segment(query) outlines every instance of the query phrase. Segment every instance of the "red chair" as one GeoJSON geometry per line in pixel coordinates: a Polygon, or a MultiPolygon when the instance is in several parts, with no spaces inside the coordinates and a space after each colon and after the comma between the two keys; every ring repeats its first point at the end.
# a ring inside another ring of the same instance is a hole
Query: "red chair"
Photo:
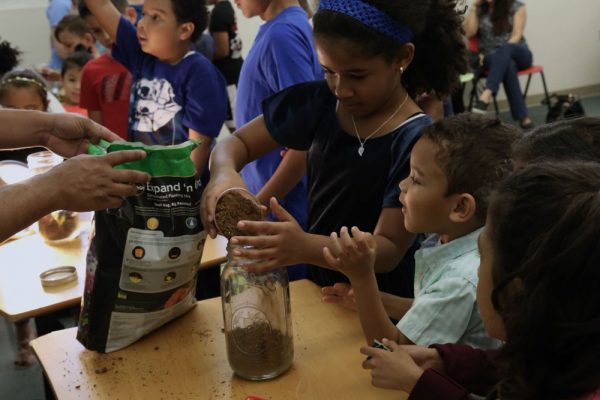
{"type": "MultiPolygon", "coordinates": [[[[523,93],[523,98],[526,99],[531,80],[533,74],[539,73],[541,77],[545,96],[545,104],[547,105],[549,112],[551,106],[545,78],[543,66],[534,64],[528,68],[517,71],[517,76],[527,75],[528,76],[524,92],[523,93]]],[[[474,71],[473,86],[470,94],[468,110],[472,111],[473,104],[478,95],[478,85],[485,76],[487,76],[487,71],[483,70],[479,71],[474,71]]],[[[478,38],[474,36],[468,40],[468,47],[469,51],[475,54],[479,54],[479,42],[478,38]]],[[[499,114],[499,110],[495,93],[493,96],[493,101],[496,114],[497,116],[499,114]]]]}

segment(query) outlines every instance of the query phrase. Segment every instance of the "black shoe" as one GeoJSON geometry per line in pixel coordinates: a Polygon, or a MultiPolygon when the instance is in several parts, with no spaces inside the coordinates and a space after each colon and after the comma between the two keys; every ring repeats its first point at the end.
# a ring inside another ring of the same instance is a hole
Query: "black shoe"
{"type": "Polygon", "coordinates": [[[477,101],[473,108],[472,107],[472,112],[480,114],[485,114],[487,113],[487,109],[489,105],[489,104],[484,102],[480,100],[477,100],[477,101]]]}

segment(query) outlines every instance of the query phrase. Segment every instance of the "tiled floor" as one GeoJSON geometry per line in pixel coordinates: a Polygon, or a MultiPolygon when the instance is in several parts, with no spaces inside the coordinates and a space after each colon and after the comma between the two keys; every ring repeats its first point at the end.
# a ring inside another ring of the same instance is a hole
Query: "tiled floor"
{"type": "MultiPolygon", "coordinates": [[[[0,399],[13,400],[39,400],[44,399],[44,392],[41,368],[37,364],[28,369],[20,370],[13,369],[13,361],[16,353],[14,341],[13,325],[3,320],[0,323],[0,399]]],[[[588,116],[593,116],[600,117],[600,96],[596,96],[583,99],[582,104],[588,116]]],[[[539,106],[530,108],[530,114],[535,124],[539,124],[543,123],[547,111],[545,107],[539,106]]],[[[501,118],[507,122],[511,122],[509,113],[502,113],[501,118]]]]}

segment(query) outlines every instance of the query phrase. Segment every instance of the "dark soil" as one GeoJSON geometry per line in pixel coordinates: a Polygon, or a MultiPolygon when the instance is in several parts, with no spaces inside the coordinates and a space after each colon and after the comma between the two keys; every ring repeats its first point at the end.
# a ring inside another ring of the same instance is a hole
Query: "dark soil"
{"type": "Polygon", "coordinates": [[[216,204],[215,211],[216,226],[220,234],[229,239],[234,236],[250,236],[249,232],[237,228],[237,223],[242,220],[259,221],[263,219],[262,213],[260,207],[252,200],[235,191],[230,191],[221,196],[216,204]]]}
{"type": "Polygon", "coordinates": [[[253,379],[261,379],[266,376],[274,377],[286,371],[291,364],[293,357],[293,342],[291,336],[284,336],[280,330],[272,330],[266,323],[256,323],[244,328],[237,328],[226,334],[226,338],[229,363],[236,374],[244,378],[253,379]]]}

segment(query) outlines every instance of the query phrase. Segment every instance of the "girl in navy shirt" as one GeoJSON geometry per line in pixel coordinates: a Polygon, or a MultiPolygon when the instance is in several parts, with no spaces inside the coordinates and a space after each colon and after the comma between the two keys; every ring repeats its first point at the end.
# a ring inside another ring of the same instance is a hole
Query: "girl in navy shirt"
{"type": "Polygon", "coordinates": [[[201,214],[210,234],[216,235],[213,211],[217,195],[227,188],[245,186],[237,172],[246,164],[279,146],[308,151],[308,232],[303,231],[297,222],[272,198],[269,205],[280,222],[241,222],[245,229],[257,236],[231,238],[232,243],[251,245],[253,249],[240,250],[240,255],[257,260],[249,269],[262,270],[298,263],[310,263],[310,279],[323,286],[347,280],[342,274],[328,269],[321,250],[331,242],[328,235],[344,226],[356,226],[365,231],[374,232],[378,245],[376,270],[381,273],[379,281],[381,290],[404,295],[411,294],[413,281],[411,272],[412,254],[406,257],[407,265],[396,268],[415,240],[405,229],[398,196],[398,182],[408,176],[410,152],[423,127],[431,123],[431,119],[422,112],[413,100],[415,94],[432,91],[442,94],[449,93],[461,73],[466,70],[465,49],[461,34],[460,19],[454,9],[454,2],[445,0],[418,1],[322,0],[313,20],[315,43],[319,60],[327,80],[295,85],[263,101],[263,115],[253,120],[216,146],[212,156],[211,181],[205,190],[201,214]]]}

